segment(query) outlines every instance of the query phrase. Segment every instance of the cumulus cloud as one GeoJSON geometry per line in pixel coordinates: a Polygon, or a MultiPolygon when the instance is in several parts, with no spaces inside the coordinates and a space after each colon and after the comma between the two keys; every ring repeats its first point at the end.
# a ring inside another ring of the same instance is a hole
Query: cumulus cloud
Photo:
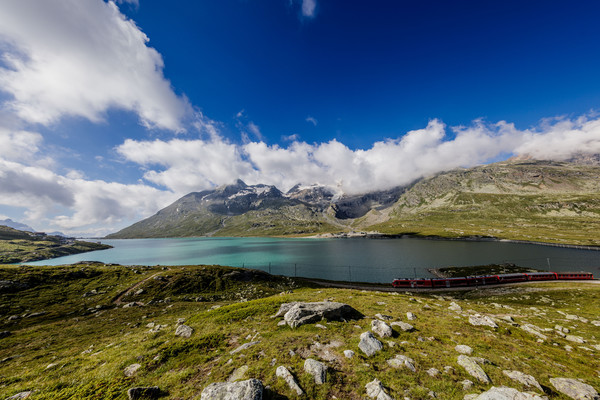
{"type": "Polygon", "coordinates": [[[519,130],[512,124],[503,121],[492,124],[477,120],[465,127],[447,128],[440,120],[432,120],[425,128],[411,131],[397,138],[377,142],[367,149],[352,149],[337,140],[311,144],[295,141],[286,147],[257,141],[236,145],[216,136],[209,141],[198,139],[184,140],[180,139],[145,141],[128,140],[116,149],[125,159],[137,163],[146,168],[144,178],[180,194],[209,188],[241,178],[249,183],[264,183],[276,185],[285,191],[297,183],[316,183],[336,187],[346,193],[361,193],[404,185],[422,177],[458,167],[469,167],[512,155],[527,155],[535,158],[563,160],[579,153],[600,153],[600,119],[590,119],[584,116],[573,120],[561,119],[549,124],[544,123],[535,129],[519,130]]]}
{"type": "Polygon", "coordinates": [[[33,5],[20,1],[5,1],[0,4],[0,43],[2,51],[0,62],[0,89],[12,97],[5,105],[23,120],[31,123],[52,124],[66,116],[82,117],[94,122],[102,121],[107,110],[114,108],[136,112],[143,126],[179,131],[183,131],[183,121],[193,112],[186,98],[176,95],[163,74],[163,61],[161,55],[154,49],[148,46],[148,38],[134,23],[123,15],[113,1],[93,0],[46,0],[33,5]]]}
{"type": "Polygon", "coordinates": [[[71,234],[92,234],[102,235],[116,230],[126,224],[134,222],[139,219],[148,216],[176,199],[176,195],[170,191],[157,189],[145,184],[124,184],[99,180],[86,180],[80,171],[70,170],[65,175],[58,174],[45,166],[36,164],[44,139],[36,132],[12,131],[6,128],[0,128],[0,205],[23,210],[24,221],[46,230],[62,230],[71,234]]]}

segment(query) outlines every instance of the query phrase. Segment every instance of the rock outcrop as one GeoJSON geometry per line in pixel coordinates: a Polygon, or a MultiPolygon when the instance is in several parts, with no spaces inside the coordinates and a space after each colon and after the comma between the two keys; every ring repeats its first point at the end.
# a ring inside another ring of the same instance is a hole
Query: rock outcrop
{"type": "Polygon", "coordinates": [[[475,397],[474,396],[474,400],[544,400],[543,398],[535,394],[520,392],[514,388],[504,387],[493,387],[485,392],[475,397]]]}
{"type": "Polygon", "coordinates": [[[554,386],[557,391],[562,393],[571,398],[577,400],[599,400],[600,397],[597,391],[591,386],[580,381],[575,379],[563,378],[550,378],[550,383],[554,386]]]}
{"type": "Polygon", "coordinates": [[[371,332],[364,332],[360,337],[360,341],[358,347],[365,355],[370,356],[383,349],[383,344],[377,339],[374,336],[371,332]]]}
{"type": "Polygon", "coordinates": [[[512,379],[524,385],[525,386],[538,389],[540,392],[544,392],[542,388],[538,382],[533,376],[523,373],[519,371],[514,371],[502,370],[503,374],[512,379]]]}
{"type": "Polygon", "coordinates": [[[313,376],[315,383],[319,385],[325,383],[327,376],[327,366],[319,361],[312,359],[306,359],[304,365],[304,371],[313,376]]]}
{"type": "Polygon", "coordinates": [[[335,302],[315,302],[311,303],[297,302],[292,303],[285,303],[281,305],[279,310],[275,315],[277,318],[283,316],[285,321],[290,327],[295,328],[305,324],[317,322],[324,318],[330,321],[335,320],[335,321],[362,318],[362,314],[350,306],[346,304],[335,302]]]}
{"type": "Polygon", "coordinates": [[[485,372],[477,363],[474,359],[468,356],[464,355],[460,355],[457,360],[458,364],[463,367],[466,371],[470,375],[477,379],[483,383],[491,383],[491,380],[485,372]]]}

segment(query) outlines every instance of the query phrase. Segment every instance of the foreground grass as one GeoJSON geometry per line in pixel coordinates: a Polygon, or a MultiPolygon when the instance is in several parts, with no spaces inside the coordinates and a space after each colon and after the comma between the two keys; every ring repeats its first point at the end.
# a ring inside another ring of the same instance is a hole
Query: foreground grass
{"type": "Polygon", "coordinates": [[[426,399],[432,390],[442,399],[462,399],[465,394],[483,391],[491,386],[477,383],[470,392],[463,392],[460,381],[471,378],[456,362],[456,344],[466,344],[474,348],[474,355],[488,359],[492,364],[483,366],[494,384],[524,389],[501,373],[503,369],[518,370],[535,376],[546,389],[550,399],[567,399],[553,391],[548,379],[554,377],[581,378],[596,388],[600,388],[600,364],[598,360],[599,328],[590,323],[600,319],[600,285],[589,283],[549,283],[447,293],[392,294],[344,289],[324,289],[305,287],[290,279],[273,277],[263,273],[214,266],[174,267],[169,268],[92,265],[24,268],[0,267],[0,280],[14,283],[3,287],[0,296],[0,330],[11,331],[11,335],[0,339],[0,398],[26,390],[35,390],[32,399],[126,399],[126,389],[135,386],[159,386],[170,399],[196,399],[209,383],[224,381],[240,366],[249,366],[244,378],[257,378],[270,387],[269,398],[295,398],[286,385],[274,375],[276,367],[283,364],[294,374],[309,399],[365,399],[364,384],[376,378],[381,380],[394,398],[426,399]],[[326,299],[348,303],[367,317],[357,321],[322,323],[326,330],[309,324],[296,329],[278,325],[279,320],[271,317],[285,301],[321,301],[326,299]],[[390,315],[395,320],[406,320],[406,311],[416,313],[415,332],[398,332],[386,341],[383,351],[369,359],[358,350],[359,334],[370,329],[371,318],[377,313],[390,315]],[[545,332],[549,339],[540,344],[536,337],[507,322],[499,320],[499,329],[468,325],[468,315],[476,312],[496,317],[511,315],[518,324],[530,323],[550,330],[557,324],[569,328],[573,334],[585,338],[586,344],[574,344],[551,332],[545,332]],[[317,386],[303,370],[304,359],[310,357],[326,362],[330,368],[327,383],[317,386]],[[417,373],[391,368],[385,361],[398,353],[415,359],[417,373]],[[196,331],[189,340],[174,336],[176,324],[181,317],[196,331]],[[124,377],[124,368],[137,362],[142,366],[133,377],[124,377]],[[448,306],[452,300],[463,306],[463,313],[449,312],[448,306]],[[252,341],[260,342],[241,352],[229,354],[240,345],[252,341]],[[432,367],[443,372],[435,378],[430,377],[426,371],[432,367]],[[351,360],[342,356],[346,348],[357,353],[351,360]],[[122,308],[134,301],[145,305],[122,308]],[[444,374],[444,366],[452,366],[455,370],[444,374]],[[582,319],[566,319],[571,313],[582,319]]]}

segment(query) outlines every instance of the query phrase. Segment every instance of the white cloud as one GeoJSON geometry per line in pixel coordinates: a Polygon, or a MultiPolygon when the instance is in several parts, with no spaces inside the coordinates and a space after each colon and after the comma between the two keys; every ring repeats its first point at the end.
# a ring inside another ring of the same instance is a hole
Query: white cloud
{"type": "Polygon", "coordinates": [[[302,7],[301,5],[302,11],[302,15],[306,17],[314,17],[316,9],[316,4],[317,6],[316,0],[302,0],[302,7]]]}
{"type": "Polygon", "coordinates": [[[34,4],[21,1],[3,1],[0,6],[0,42],[2,51],[0,67],[0,89],[12,97],[5,105],[22,119],[31,123],[52,124],[66,116],[79,116],[94,122],[102,121],[107,110],[116,108],[136,112],[142,125],[176,131],[183,131],[183,120],[191,114],[191,108],[186,98],[177,96],[162,73],[163,63],[161,55],[148,45],[148,37],[130,20],[121,13],[114,2],[98,0],[45,0],[34,4]]]}
{"type": "Polygon", "coordinates": [[[296,141],[284,147],[258,141],[235,145],[215,136],[210,141],[173,139],[168,141],[140,141],[128,140],[116,149],[125,159],[139,164],[147,169],[144,176],[148,181],[161,185],[181,195],[194,191],[203,190],[241,178],[249,183],[264,183],[276,185],[285,191],[297,183],[333,185],[348,193],[361,193],[404,185],[422,177],[458,167],[469,167],[514,154],[528,155],[543,159],[565,159],[579,153],[600,153],[600,120],[582,117],[575,120],[562,119],[552,124],[542,125],[535,130],[518,130],[513,125],[502,121],[492,125],[476,120],[470,126],[452,128],[453,136],[448,135],[446,126],[438,120],[432,120],[425,128],[412,131],[398,138],[374,143],[371,148],[354,150],[335,140],[324,143],[310,144],[296,141]]]}
{"type": "Polygon", "coordinates": [[[261,132],[259,127],[253,122],[252,121],[248,123],[247,127],[250,132],[258,139],[262,141],[263,140],[263,136],[261,132]]]}
{"type": "Polygon", "coordinates": [[[312,124],[314,125],[312,126],[317,126],[318,122],[314,117],[310,116],[309,115],[306,119],[306,121],[312,124]]]}

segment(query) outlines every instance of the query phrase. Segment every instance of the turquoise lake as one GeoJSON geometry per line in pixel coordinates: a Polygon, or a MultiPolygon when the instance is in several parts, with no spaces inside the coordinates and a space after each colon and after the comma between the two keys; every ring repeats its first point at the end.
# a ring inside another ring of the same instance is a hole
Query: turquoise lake
{"type": "Polygon", "coordinates": [[[550,269],[554,271],[588,271],[600,276],[600,251],[555,247],[540,245],[492,241],[457,241],[410,238],[376,239],[355,238],[349,239],[309,239],[257,238],[173,238],[159,239],[100,240],[115,248],[29,263],[29,265],[53,265],[68,264],[84,261],[97,261],[127,265],[181,265],[214,264],[261,269],[275,274],[361,282],[389,282],[398,277],[431,277],[427,269],[449,266],[462,266],[509,262],[522,266],[550,269]]]}

